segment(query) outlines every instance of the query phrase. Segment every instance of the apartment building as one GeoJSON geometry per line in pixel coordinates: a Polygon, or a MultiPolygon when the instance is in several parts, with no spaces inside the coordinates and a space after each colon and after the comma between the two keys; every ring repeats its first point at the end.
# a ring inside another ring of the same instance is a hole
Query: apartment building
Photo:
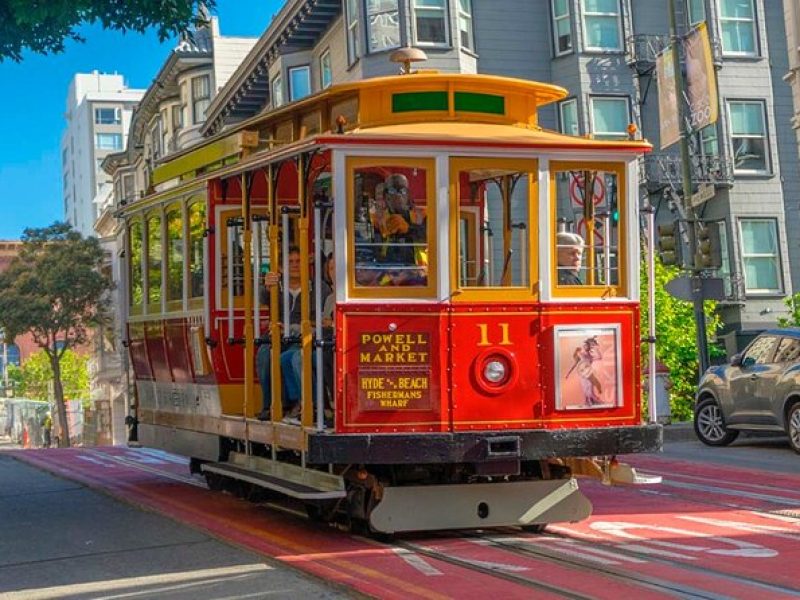
{"type": "MultiPolygon", "coordinates": [[[[624,139],[632,122],[655,147],[641,168],[641,197],[657,207],[659,222],[675,219],[669,208],[669,190],[681,190],[678,145],[660,151],[657,83],[654,58],[669,43],[667,3],[647,0],[459,0],[289,0],[225,87],[209,107],[203,133],[210,136],[261,112],[298,99],[334,83],[396,73],[399,68],[388,59],[392,50],[406,45],[421,48],[429,55],[422,68],[471,73],[488,73],[557,83],[569,90],[569,98],[541,112],[540,124],[572,134],[624,139]]],[[[701,207],[701,215],[720,230],[723,264],[718,273],[724,280],[726,298],[720,304],[729,352],[741,347],[756,332],[771,325],[786,309],[783,301],[800,283],[800,243],[788,236],[800,226],[800,177],[795,136],[786,125],[792,117],[791,91],[781,79],[789,69],[783,6],[768,0],[675,0],[680,35],[706,20],[713,46],[719,90],[719,120],[691,138],[693,186],[713,186],[714,196],[701,207]]]]}
{"type": "Polygon", "coordinates": [[[127,88],[122,75],[94,72],[87,74],[76,74],[70,83],[66,101],[66,127],[62,135],[61,146],[63,205],[63,218],[85,236],[94,235],[94,222],[98,214],[98,209],[94,199],[103,186],[109,184],[110,179],[100,166],[104,156],[124,148],[133,110],[145,91],[127,88]]]}

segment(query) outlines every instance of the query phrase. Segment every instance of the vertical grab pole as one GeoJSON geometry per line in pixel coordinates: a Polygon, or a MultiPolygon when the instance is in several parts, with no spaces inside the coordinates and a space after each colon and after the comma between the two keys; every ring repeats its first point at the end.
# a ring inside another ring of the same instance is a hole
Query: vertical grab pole
{"type": "Polygon", "coordinates": [[[611,278],[611,260],[610,256],[612,247],[612,232],[610,228],[611,220],[610,214],[606,213],[603,218],[603,230],[605,234],[604,263],[604,282],[606,286],[612,285],[611,278]]]}
{"type": "Polygon", "coordinates": [[[259,284],[261,261],[261,241],[262,223],[259,221],[253,221],[252,225],[253,231],[253,237],[252,250],[253,258],[252,273],[253,291],[252,295],[253,305],[253,319],[254,335],[256,338],[260,337],[260,312],[261,308],[260,303],[259,284]]]}
{"type": "Polygon", "coordinates": [[[241,184],[243,243],[242,259],[244,314],[244,339],[245,343],[244,358],[244,397],[243,416],[245,424],[245,444],[246,454],[250,454],[250,449],[248,413],[252,406],[254,393],[254,334],[252,298],[253,290],[252,270],[247,268],[246,261],[252,259],[251,247],[252,243],[252,234],[250,208],[250,184],[253,178],[244,172],[241,176],[241,184]]]}
{"type": "Polygon", "coordinates": [[[282,220],[282,230],[283,234],[281,239],[282,249],[282,255],[281,259],[282,267],[282,297],[284,326],[283,337],[288,338],[291,334],[290,320],[289,289],[288,257],[289,249],[289,233],[290,221],[288,212],[284,211],[281,216],[282,220]]]}
{"type": "MultiPolygon", "coordinates": [[[[281,333],[280,316],[280,302],[278,286],[272,286],[270,290],[270,306],[269,310],[270,328],[270,368],[271,396],[270,412],[272,421],[277,422],[283,418],[282,395],[282,382],[280,368],[281,333]]],[[[277,259],[279,252],[279,228],[277,216],[277,204],[275,196],[273,165],[269,164],[267,168],[267,177],[269,212],[270,272],[278,273],[280,265],[277,259]]],[[[277,449],[274,443],[270,446],[273,461],[277,458],[277,449]]]]}
{"type": "MultiPolygon", "coordinates": [[[[316,390],[316,429],[320,431],[324,429],[323,367],[323,349],[319,344],[323,342],[322,327],[322,311],[323,307],[321,298],[322,270],[324,266],[324,260],[316,265],[314,280],[315,308],[315,337],[318,343],[314,351],[316,374],[315,378],[316,390]]],[[[322,246],[321,208],[314,205],[314,246],[315,258],[320,258],[322,246]]]]}
{"type": "Polygon", "coordinates": [[[227,257],[226,261],[227,267],[227,288],[228,320],[228,339],[234,339],[234,274],[233,254],[235,225],[231,226],[230,222],[226,222],[227,241],[227,257]]]}
{"type": "MultiPolygon", "coordinates": [[[[302,365],[301,372],[302,376],[301,387],[301,423],[303,427],[311,427],[313,423],[312,380],[312,335],[310,319],[310,260],[308,231],[309,227],[308,200],[306,196],[306,188],[305,157],[300,155],[297,161],[297,177],[298,199],[300,207],[300,216],[298,220],[301,263],[301,292],[300,296],[301,306],[301,336],[302,342],[301,351],[302,365]]],[[[301,456],[302,466],[305,466],[305,453],[301,456]]]]}
{"type": "Polygon", "coordinates": [[[645,210],[647,217],[647,256],[648,284],[647,288],[648,300],[648,342],[649,346],[648,363],[649,374],[648,379],[648,407],[649,419],[651,423],[657,423],[656,382],[656,337],[655,304],[655,210],[649,203],[645,210]]]}

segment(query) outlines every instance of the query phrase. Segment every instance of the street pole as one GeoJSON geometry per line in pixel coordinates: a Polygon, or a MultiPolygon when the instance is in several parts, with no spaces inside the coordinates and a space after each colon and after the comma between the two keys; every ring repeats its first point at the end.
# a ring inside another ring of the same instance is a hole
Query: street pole
{"type": "Polygon", "coordinates": [[[696,326],[696,337],[698,349],[700,372],[700,377],[706,371],[709,365],[705,315],[703,307],[703,301],[702,282],[700,276],[700,271],[694,263],[696,251],[696,238],[694,209],[691,205],[692,186],[689,147],[689,138],[691,131],[687,124],[684,96],[685,85],[683,72],[681,68],[675,12],[674,0],[668,0],[669,26],[672,57],[675,70],[675,83],[678,106],[678,117],[680,129],[680,147],[683,199],[684,210],[690,218],[687,224],[689,243],[689,255],[692,262],[692,277],[693,307],[696,326]]]}

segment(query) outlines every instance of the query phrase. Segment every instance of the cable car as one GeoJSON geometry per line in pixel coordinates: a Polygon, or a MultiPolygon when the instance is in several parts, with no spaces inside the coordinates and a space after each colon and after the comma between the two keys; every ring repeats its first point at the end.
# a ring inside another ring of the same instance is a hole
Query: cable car
{"type": "Polygon", "coordinates": [[[419,72],[342,84],[257,116],[166,160],[153,169],[151,193],[121,209],[127,240],[127,341],[136,381],[135,419],[140,443],[187,455],[213,488],[226,487],[243,494],[279,493],[302,501],[314,517],[383,532],[506,526],[539,528],[546,523],[585,519],[592,507],[576,484],[576,475],[593,475],[607,482],[639,480],[616,457],[661,448],[661,426],[643,422],[641,404],[638,161],[651,145],[639,139],[605,140],[568,136],[540,128],[536,110],[566,97],[566,90],[553,85],[493,76],[419,72]]]}

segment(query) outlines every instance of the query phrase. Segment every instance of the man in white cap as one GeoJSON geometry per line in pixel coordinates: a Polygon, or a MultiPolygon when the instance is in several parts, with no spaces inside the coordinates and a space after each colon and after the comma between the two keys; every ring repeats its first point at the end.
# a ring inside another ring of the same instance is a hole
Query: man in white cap
{"type": "Polygon", "coordinates": [[[579,234],[568,232],[559,232],[557,235],[557,261],[558,285],[584,285],[579,276],[582,265],[582,259],[584,244],[583,238],[579,234]]]}

